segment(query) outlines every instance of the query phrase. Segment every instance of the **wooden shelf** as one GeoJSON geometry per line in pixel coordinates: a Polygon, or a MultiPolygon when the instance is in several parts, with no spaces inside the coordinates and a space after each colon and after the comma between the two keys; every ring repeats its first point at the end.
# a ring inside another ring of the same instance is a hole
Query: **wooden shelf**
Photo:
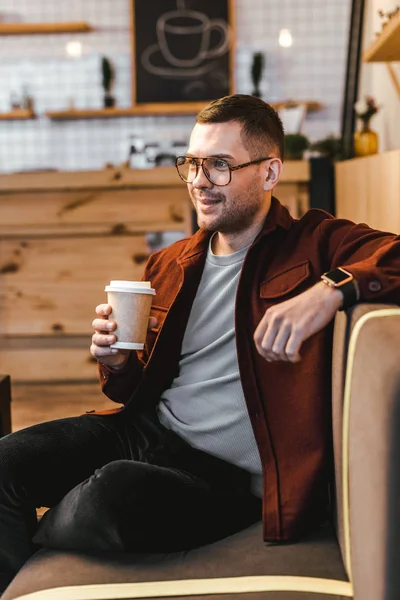
{"type": "Polygon", "coordinates": [[[307,112],[316,112],[322,110],[324,107],[324,105],[316,101],[296,100],[286,101],[271,103],[271,106],[277,110],[286,107],[291,104],[295,105],[304,104],[307,106],[307,112]]]}
{"type": "Polygon", "coordinates": [[[195,114],[205,106],[205,103],[190,103],[184,104],[177,110],[176,103],[170,110],[167,104],[158,105],[156,104],[145,104],[140,106],[123,108],[83,109],[73,109],[57,111],[48,111],[45,113],[48,118],[56,120],[72,120],[83,119],[106,118],[111,118],[147,115],[156,114],[195,114]]]}
{"type": "Polygon", "coordinates": [[[366,62],[383,62],[400,61],[400,11],[399,11],[387,24],[377,38],[364,53],[363,60],[366,62]]]}
{"type": "MultiPolygon", "coordinates": [[[[51,119],[56,120],[72,120],[83,119],[106,118],[111,118],[163,114],[161,115],[176,114],[195,114],[201,110],[207,103],[201,102],[194,102],[192,103],[183,103],[177,108],[176,103],[169,108],[167,104],[144,104],[139,106],[124,108],[83,109],[75,109],[56,111],[47,111],[46,116],[51,119]]],[[[308,111],[317,111],[322,109],[323,105],[317,102],[311,101],[306,101],[308,111]]],[[[274,108],[278,109],[286,103],[271,103],[274,108]]]]}
{"type": "Polygon", "coordinates": [[[38,34],[76,33],[82,33],[92,31],[92,27],[86,22],[63,22],[59,23],[0,23],[0,35],[15,35],[38,34]]]}
{"type": "Polygon", "coordinates": [[[4,113],[0,112],[0,120],[27,120],[36,118],[36,114],[32,110],[22,109],[17,109],[4,113]]]}

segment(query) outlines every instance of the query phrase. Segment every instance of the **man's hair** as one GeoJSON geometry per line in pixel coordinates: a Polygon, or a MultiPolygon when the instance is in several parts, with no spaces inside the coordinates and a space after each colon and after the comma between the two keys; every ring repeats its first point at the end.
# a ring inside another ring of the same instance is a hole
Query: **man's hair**
{"type": "Polygon", "coordinates": [[[268,104],[259,98],[254,96],[241,94],[234,94],[213,101],[198,113],[196,120],[199,124],[228,122],[233,121],[239,122],[242,126],[241,138],[244,145],[248,151],[252,160],[256,159],[264,155],[268,156],[270,152],[275,152],[283,161],[284,155],[284,132],[282,122],[277,112],[268,104]]]}

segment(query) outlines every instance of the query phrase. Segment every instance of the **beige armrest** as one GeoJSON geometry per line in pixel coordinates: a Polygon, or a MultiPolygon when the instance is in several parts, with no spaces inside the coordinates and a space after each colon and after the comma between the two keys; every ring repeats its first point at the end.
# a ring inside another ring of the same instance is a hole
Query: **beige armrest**
{"type": "Polygon", "coordinates": [[[353,582],[355,598],[365,600],[399,598],[400,515],[400,307],[371,311],[359,319],[353,330],[349,344],[343,410],[343,444],[342,448],[343,466],[342,488],[343,496],[343,524],[345,555],[348,572],[353,582]]]}

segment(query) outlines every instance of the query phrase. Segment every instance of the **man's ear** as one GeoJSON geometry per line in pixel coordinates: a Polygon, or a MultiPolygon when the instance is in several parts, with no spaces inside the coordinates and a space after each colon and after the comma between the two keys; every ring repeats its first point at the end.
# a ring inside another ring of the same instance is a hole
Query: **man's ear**
{"type": "Polygon", "coordinates": [[[283,166],[282,161],[278,158],[274,158],[269,162],[267,167],[265,171],[265,176],[264,183],[263,187],[265,191],[269,191],[273,190],[278,183],[280,179],[282,172],[283,166]]]}

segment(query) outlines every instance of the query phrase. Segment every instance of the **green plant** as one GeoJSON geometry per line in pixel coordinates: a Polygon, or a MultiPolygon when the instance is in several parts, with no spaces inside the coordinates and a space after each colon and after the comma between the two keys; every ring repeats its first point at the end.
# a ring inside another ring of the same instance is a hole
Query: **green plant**
{"type": "Polygon", "coordinates": [[[260,92],[259,85],[261,78],[264,65],[264,58],[263,53],[259,52],[253,53],[253,58],[251,70],[251,77],[254,88],[252,94],[254,96],[260,97],[260,92]]]}
{"type": "Polygon", "coordinates": [[[311,144],[310,150],[315,151],[321,154],[321,155],[329,157],[333,161],[342,160],[342,139],[331,135],[323,139],[317,141],[311,144]]]}
{"type": "Polygon", "coordinates": [[[286,134],[284,139],[285,145],[285,155],[287,159],[296,160],[301,160],[303,156],[304,151],[308,149],[310,145],[310,142],[306,136],[298,133],[299,134],[286,134]]]}
{"type": "Polygon", "coordinates": [[[113,66],[109,59],[103,56],[102,61],[102,84],[105,92],[110,92],[115,78],[115,71],[113,66]]]}

